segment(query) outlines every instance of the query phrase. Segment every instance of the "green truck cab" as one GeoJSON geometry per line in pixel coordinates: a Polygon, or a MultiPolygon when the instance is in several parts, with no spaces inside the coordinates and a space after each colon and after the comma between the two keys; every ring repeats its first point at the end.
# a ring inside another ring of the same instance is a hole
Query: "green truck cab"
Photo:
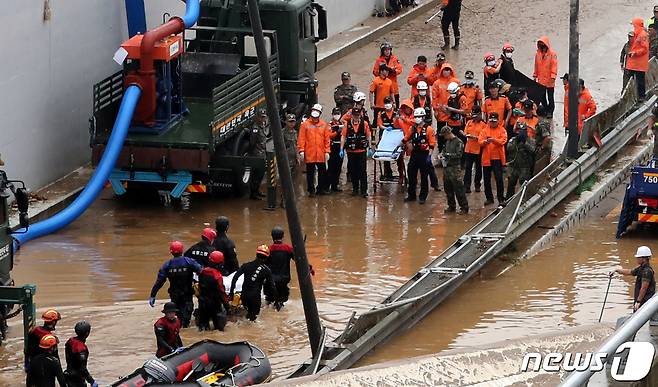
{"type": "MultiPolygon", "coordinates": [[[[265,159],[245,155],[249,142],[247,130],[252,126],[257,110],[266,106],[246,2],[237,0],[202,0],[200,16],[196,25],[183,33],[184,51],[180,56],[166,63],[156,63],[158,78],[158,95],[167,96],[170,105],[165,110],[171,114],[160,117],[154,130],[134,122],[109,180],[116,194],[121,195],[134,187],[147,186],[159,190],[161,197],[188,199],[190,193],[242,193],[250,170],[265,167],[265,159]]],[[[268,47],[270,68],[282,115],[291,112],[301,117],[317,101],[315,72],[317,63],[317,42],[327,37],[326,11],[319,5],[311,0],[260,0],[259,5],[268,47]]],[[[94,85],[93,111],[90,128],[92,152],[92,164],[97,165],[101,158],[120,105],[126,75],[139,64],[128,59],[123,70],[94,85]]]]}

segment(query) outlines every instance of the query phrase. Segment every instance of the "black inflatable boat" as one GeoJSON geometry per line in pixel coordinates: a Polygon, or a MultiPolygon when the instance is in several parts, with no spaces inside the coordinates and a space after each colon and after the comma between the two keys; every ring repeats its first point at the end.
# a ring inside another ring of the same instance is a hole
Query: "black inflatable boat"
{"type": "Polygon", "coordinates": [[[247,342],[224,344],[211,340],[204,340],[194,344],[180,352],[168,355],[160,359],[156,358],[149,359],[143,366],[131,374],[111,385],[115,387],[168,386],[186,387],[247,386],[263,383],[269,380],[271,373],[271,367],[269,361],[263,351],[247,342]]]}

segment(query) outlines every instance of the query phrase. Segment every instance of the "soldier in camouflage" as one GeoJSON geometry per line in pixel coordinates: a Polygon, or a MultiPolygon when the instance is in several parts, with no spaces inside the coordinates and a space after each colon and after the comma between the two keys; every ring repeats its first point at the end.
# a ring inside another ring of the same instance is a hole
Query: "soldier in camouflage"
{"type": "Polygon", "coordinates": [[[289,166],[294,174],[298,164],[297,151],[297,139],[298,135],[296,127],[297,121],[295,114],[287,114],[286,117],[285,125],[283,129],[284,142],[285,144],[288,157],[289,166]]]}
{"type": "Polygon", "coordinates": [[[542,105],[538,109],[539,120],[535,129],[535,136],[534,140],[535,144],[535,170],[539,171],[549,163],[552,155],[552,149],[553,141],[551,135],[552,121],[544,117],[546,116],[542,105]]]}
{"type": "Polygon", "coordinates": [[[510,160],[508,164],[510,171],[508,179],[508,187],[506,196],[507,200],[515,194],[515,187],[517,183],[522,184],[531,178],[535,160],[535,145],[533,140],[527,137],[527,124],[520,122],[516,125],[520,133],[507,143],[507,153],[510,160]]]}
{"type": "Polygon", "coordinates": [[[334,93],[334,99],[337,107],[339,107],[341,111],[341,114],[345,114],[354,104],[353,97],[354,93],[357,92],[357,87],[351,84],[351,77],[349,72],[343,72],[341,75],[342,84],[336,87],[334,93]]]}
{"type": "MultiPolygon", "coordinates": [[[[266,111],[263,109],[259,109],[255,118],[253,128],[247,129],[249,134],[249,144],[248,155],[251,157],[256,157],[265,159],[266,155],[266,151],[267,133],[269,133],[269,123],[266,111]]],[[[254,200],[260,200],[264,195],[260,191],[260,186],[265,173],[264,169],[257,168],[252,171],[250,179],[250,198],[254,200]]]]}
{"type": "Polygon", "coordinates": [[[460,205],[459,214],[467,214],[469,210],[468,202],[465,193],[463,182],[464,171],[461,167],[461,161],[464,151],[464,145],[462,141],[456,137],[449,126],[444,126],[441,130],[440,135],[446,140],[442,154],[444,166],[444,188],[447,198],[448,207],[445,209],[445,213],[456,212],[456,202],[460,205]]]}

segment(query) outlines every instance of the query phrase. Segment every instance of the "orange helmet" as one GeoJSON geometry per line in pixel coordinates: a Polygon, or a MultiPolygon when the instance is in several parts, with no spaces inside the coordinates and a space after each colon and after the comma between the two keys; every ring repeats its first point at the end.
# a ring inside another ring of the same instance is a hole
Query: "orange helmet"
{"type": "Polygon", "coordinates": [[[492,53],[488,52],[484,55],[484,61],[486,62],[495,60],[495,57],[492,53]]]}
{"type": "Polygon", "coordinates": [[[212,243],[216,238],[217,236],[217,234],[215,230],[211,228],[204,228],[202,232],[202,237],[206,239],[210,242],[212,243]]]}
{"type": "Polygon", "coordinates": [[[178,241],[172,241],[170,244],[170,253],[173,254],[183,254],[184,246],[182,242],[178,241]]]}
{"type": "Polygon", "coordinates": [[[209,261],[214,264],[220,264],[224,263],[224,256],[222,252],[220,251],[213,251],[209,256],[209,261]]]}
{"type": "Polygon", "coordinates": [[[46,335],[41,338],[39,343],[39,347],[43,349],[49,349],[57,345],[58,343],[58,339],[53,335],[46,335]]]}
{"type": "Polygon", "coordinates": [[[505,43],[502,48],[502,49],[504,52],[507,51],[513,52],[514,51],[514,47],[509,43],[505,43]]]}
{"type": "Polygon", "coordinates": [[[263,244],[264,245],[261,245],[257,248],[256,253],[258,255],[262,255],[266,257],[269,257],[270,255],[270,250],[268,246],[263,244]]]}
{"type": "Polygon", "coordinates": [[[42,314],[42,318],[44,322],[49,323],[59,321],[61,318],[61,314],[57,311],[54,309],[48,309],[42,314]]]}

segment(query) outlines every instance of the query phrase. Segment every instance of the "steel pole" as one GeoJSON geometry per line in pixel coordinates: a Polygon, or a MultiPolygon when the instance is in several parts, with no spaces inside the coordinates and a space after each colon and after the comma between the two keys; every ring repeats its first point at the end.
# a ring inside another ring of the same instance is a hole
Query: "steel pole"
{"type": "Polygon", "coordinates": [[[283,193],[288,224],[294,251],[296,267],[311,349],[313,356],[318,353],[322,332],[309,266],[305,249],[304,238],[297,208],[291,173],[282,130],[280,118],[278,112],[278,104],[271,76],[265,42],[257,0],[247,0],[249,13],[258,59],[269,119],[271,127],[280,179],[283,193]]]}
{"type": "Polygon", "coordinates": [[[567,157],[574,159],[578,158],[579,151],[578,146],[579,142],[578,123],[579,119],[578,114],[578,101],[580,92],[579,79],[579,30],[578,26],[579,4],[579,0],[570,0],[570,28],[569,51],[569,88],[568,95],[569,99],[568,110],[568,134],[567,157]]]}

